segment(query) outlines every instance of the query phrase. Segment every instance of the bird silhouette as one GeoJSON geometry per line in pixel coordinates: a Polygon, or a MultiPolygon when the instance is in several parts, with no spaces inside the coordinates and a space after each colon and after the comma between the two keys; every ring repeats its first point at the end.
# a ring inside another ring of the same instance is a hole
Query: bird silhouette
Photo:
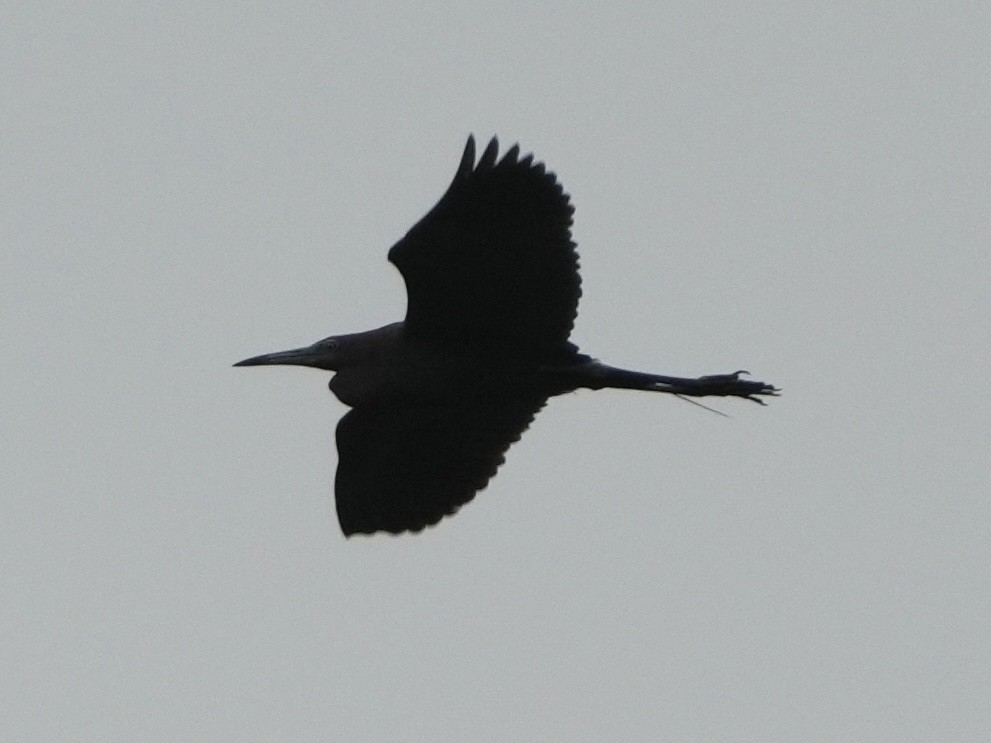
{"type": "Polygon", "coordinates": [[[570,230],[574,208],[553,173],[514,146],[499,159],[497,138],[492,139],[476,163],[475,140],[470,135],[453,181],[437,204],[387,254],[404,278],[408,296],[406,320],[362,333],[333,336],[303,348],[251,357],[234,366],[301,365],[336,372],[328,387],[350,408],[337,425],[338,467],[335,482],[337,515],[344,534],[419,531],[454,513],[488,483],[504,460],[505,452],[519,438],[549,398],[582,388],[613,388],[662,392],[684,397],[733,396],[757,402],[780,391],[770,384],[740,378],[746,372],[679,378],[610,367],[580,352],[569,340],[581,294],[578,259],[570,230]]]}

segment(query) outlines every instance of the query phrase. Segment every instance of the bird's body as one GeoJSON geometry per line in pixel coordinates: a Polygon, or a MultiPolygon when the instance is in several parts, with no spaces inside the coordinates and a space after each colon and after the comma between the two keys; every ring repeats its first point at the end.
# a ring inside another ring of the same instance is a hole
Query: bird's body
{"type": "Polygon", "coordinates": [[[580,294],[577,256],[570,234],[572,207],[553,174],[514,147],[497,162],[498,144],[493,138],[476,165],[473,137],[469,139],[455,178],[444,197],[388,254],[405,279],[409,296],[406,320],[366,332],[331,337],[304,348],[250,358],[236,365],[296,364],[335,371],[329,388],[351,410],[338,424],[337,437],[339,457],[336,490],[338,515],[344,534],[417,531],[454,512],[484,487],[502,462],[505,450],[516,441],[549,397],[584,388],[617,388],[664,392],[685,396],[735,396],[755,400],[778,392],[772,385],[739,379],[740,373],[685,379],[617,369],[585,356],[569,340],[580,294]]]}

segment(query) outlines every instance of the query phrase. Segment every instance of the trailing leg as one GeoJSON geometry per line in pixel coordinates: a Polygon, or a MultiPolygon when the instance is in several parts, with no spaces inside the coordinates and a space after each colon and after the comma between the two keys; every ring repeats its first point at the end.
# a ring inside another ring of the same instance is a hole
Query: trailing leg
{"type": "Polygon", "coordinates": [[[594,389],[611,388],[661,392],[688,397],[729,396],[739,397],[764,405],[762,397],[777,396],[780,390],[772,385],[763,382],[741,379],[741,375],[748,374],[745,370],[727,374],[708,375],[696,378],[685,378],[653,374],[622,369],[592,361],[575,368],[578,386],[594,389]]]}

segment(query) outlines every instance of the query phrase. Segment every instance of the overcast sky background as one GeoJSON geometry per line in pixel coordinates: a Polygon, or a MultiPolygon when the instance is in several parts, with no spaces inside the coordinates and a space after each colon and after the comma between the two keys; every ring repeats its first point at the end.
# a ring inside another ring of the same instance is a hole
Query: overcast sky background
{"type": "Polygon", "coordinates": [[[8,7],[0,33],[0,349],[0,691],[2,740],[705,741],[975,741],[991,739],[991,523],[988,430],[991,291],[991,12],[973,3],[684,4],[557,8],[311,4],[22,3],[8,7]],[[531,151],[557,173],[574,200],[585,291],[574,338],[586,351],[615,364],[684,376],[746,369],[786,391],[766,408],[731,400],[714,403],[730,420],[662,395],[585,391],[550,402],[486,490],[456,516],[417,536],[343,539],[333,514],[334,424],[345,409],[326,391],[327,374],[297,369],[230,369],[235,360],[401,319],[404,285],[384,254],[447,188],[469,132],[531,151]]]}

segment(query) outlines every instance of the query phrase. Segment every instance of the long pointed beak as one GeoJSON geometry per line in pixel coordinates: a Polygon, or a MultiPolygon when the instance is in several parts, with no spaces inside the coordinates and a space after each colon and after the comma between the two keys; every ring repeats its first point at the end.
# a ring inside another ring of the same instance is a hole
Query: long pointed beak
{"type": "Polygon", "coordinates": [[[234,364],[234,367],[266,365],[293,365],[319,367],[320,361],[312,346],[261,355],[243,360],[234,364]]]}

